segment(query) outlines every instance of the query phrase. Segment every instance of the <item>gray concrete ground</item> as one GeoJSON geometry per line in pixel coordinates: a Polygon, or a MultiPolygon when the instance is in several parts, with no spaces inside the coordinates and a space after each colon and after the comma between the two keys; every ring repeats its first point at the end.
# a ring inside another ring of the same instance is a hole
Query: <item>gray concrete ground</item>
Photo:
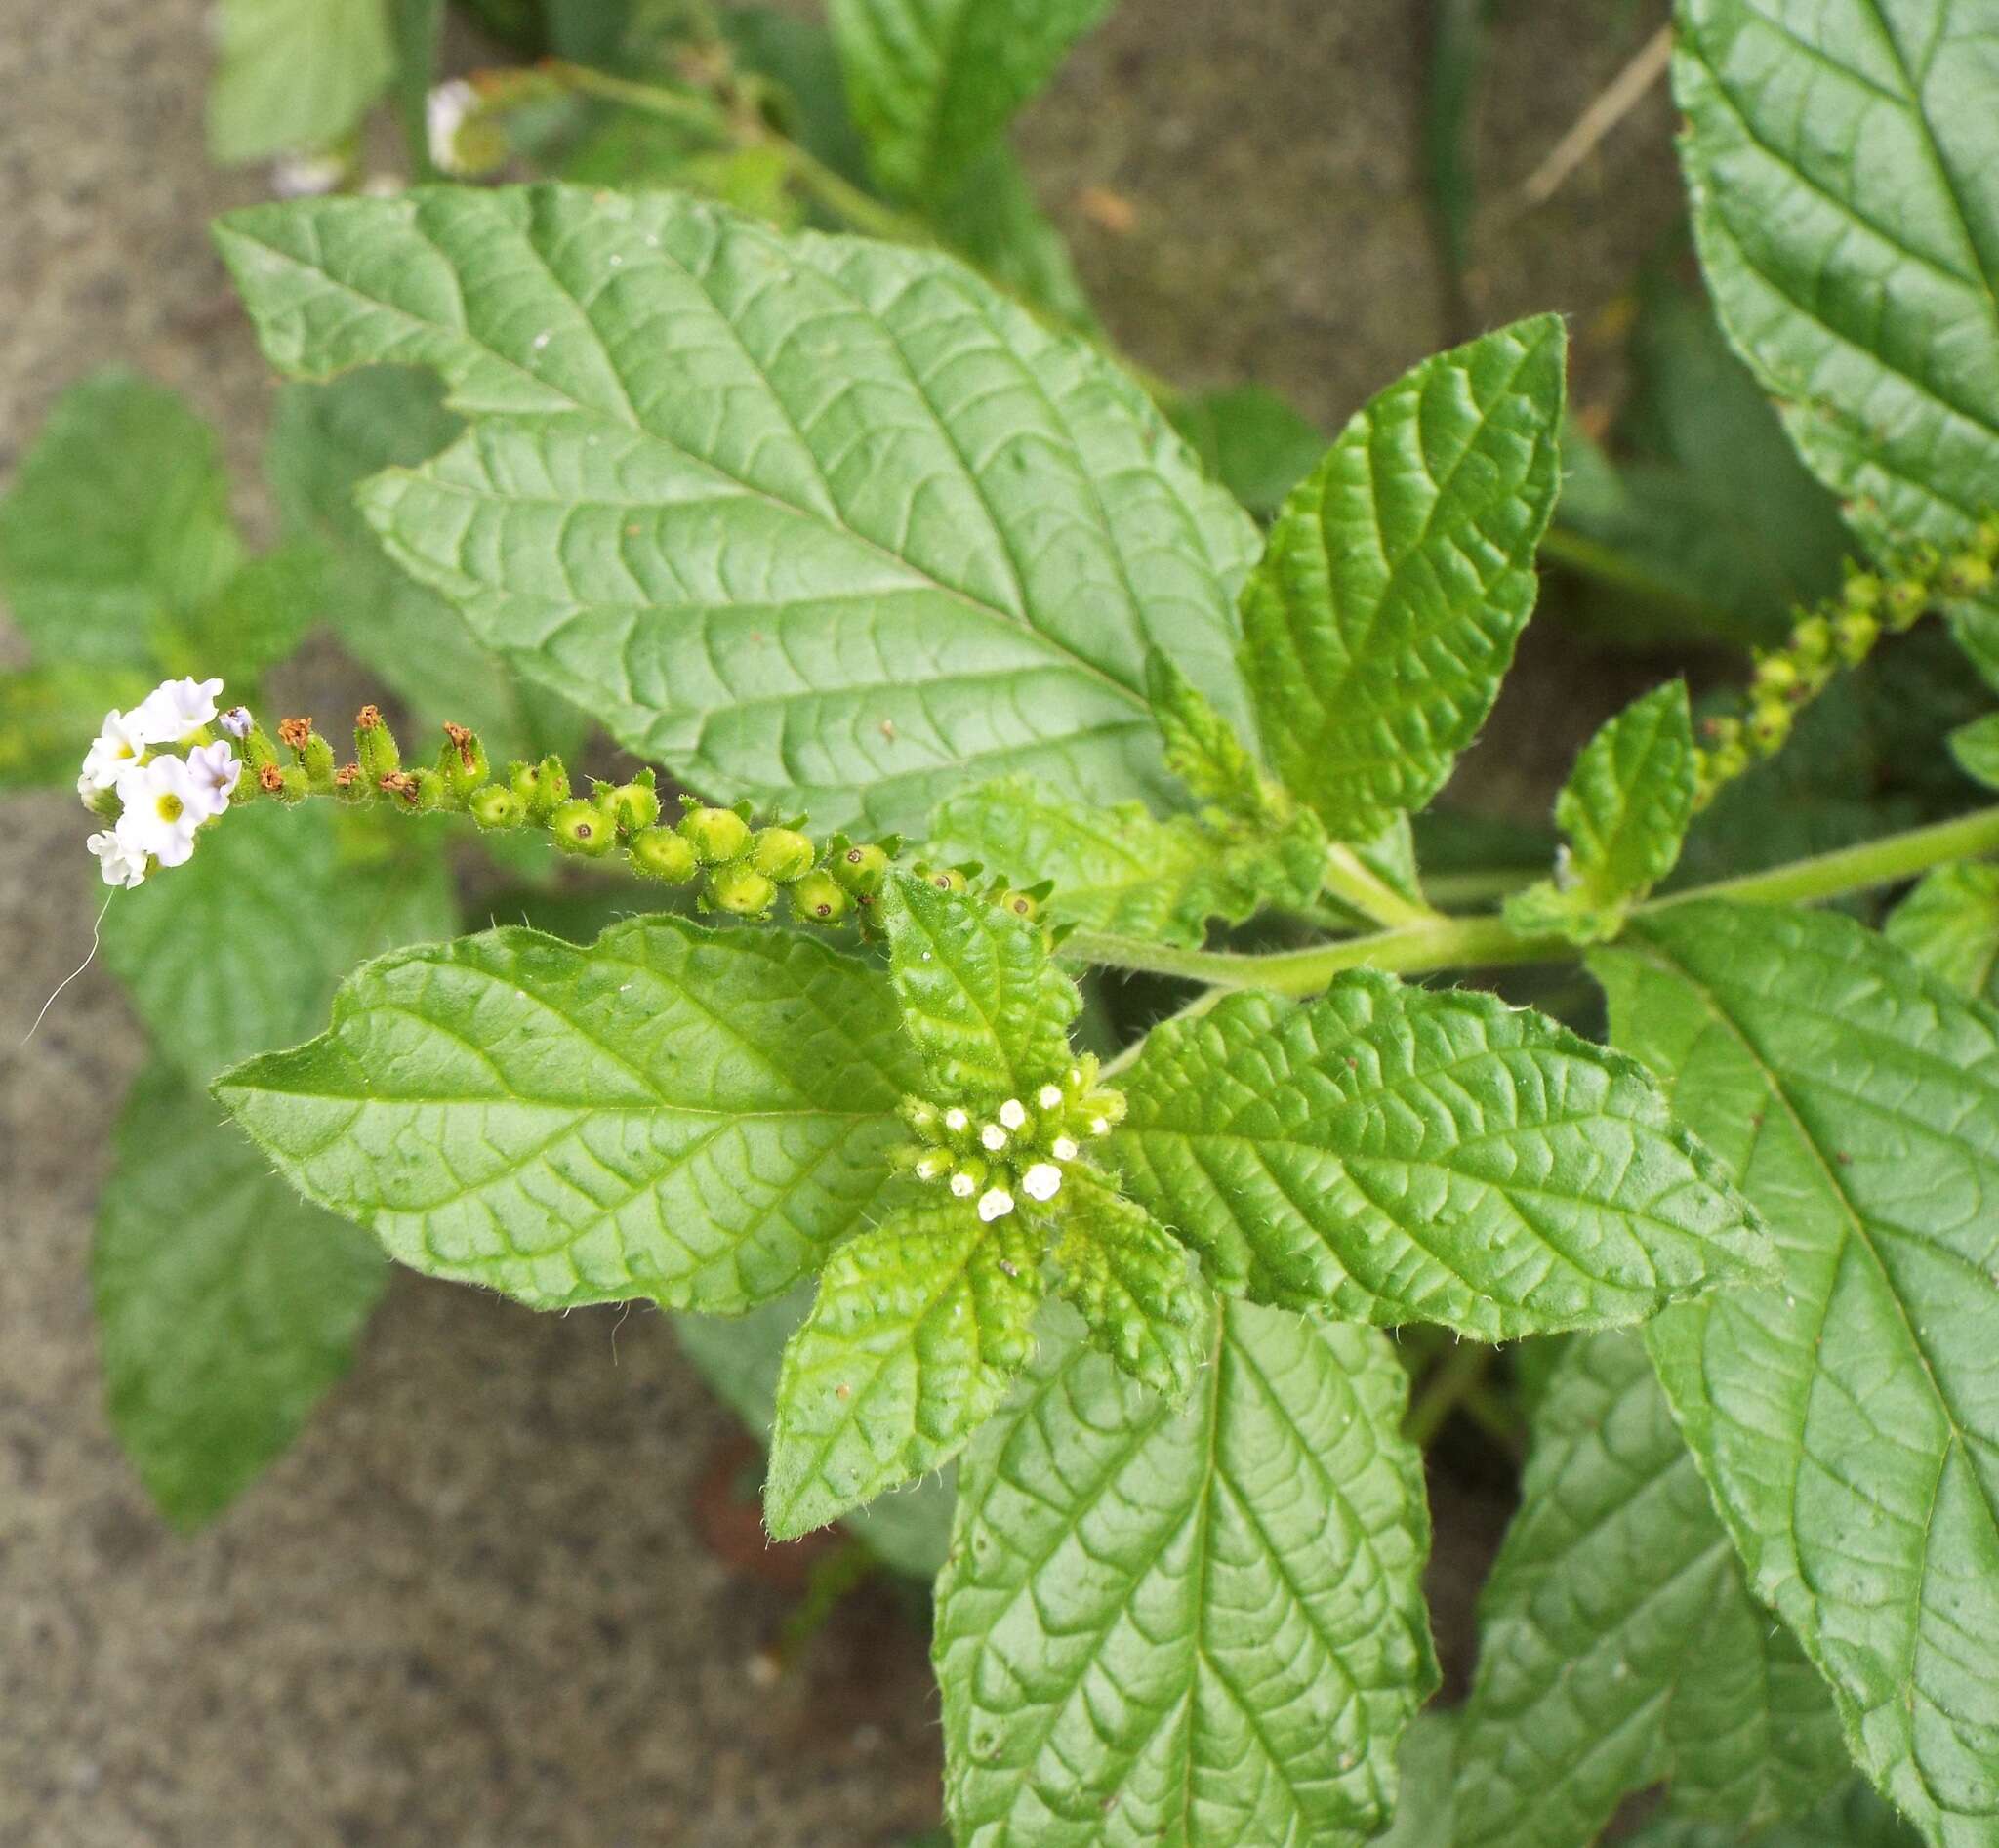
{"type": "MultiPolygon", "coordinates": [[[[211,1532],[184,1540],[163,1530],[122,1464],[101,1411],[85,1261],[107,1129],[142,1047],[111,981],[95,970],[70,988],[30,1046],[16,1049],[40,1002],[82,956],[97,896],[69,797],[10,801],[0,815],[0,1848],[269,1848],[273,1844],[671,1844],[716,1848],[888,1843],[935,1819],[936,1733],[920,1631],[884,1597],[855,1601],[774,1687],[753,1670],[791,1595],[724,1565],[698,1534],[697,1491],[729,1428],[653,1316],[537,1318],[486,1298],[403,1277],[307,1437],[211,1532]]],[[[1194,383],[1260,376],[1328,422],[1451,332],[1422,210],[1415,144],[1423,8],[1413,0],[1127,0],[1025,124],[1024,148],[1117,332],[1152,366],[1194,383]],[[1094,186],[1130,205],[1131,229],[1109,231],[1094,186]]],[[[204,162],[198,114],[208,54],[203,0],[0,0],[0,476],[64,384],[116,359],[179,387],[226,431],[232,459],[251,479],[268,386],[202,230],[209,215],[256,192],[256,176],[216,176],[204,162]]],[[[1666,104],[1655,96],[1554,204],[1481,251],[1472,308],[1486,322],[1543,306],[1590,316],[1672,215],[1666,104]]],[[[1635,43],[1618,0],[1550,0],[1508,9],[1479,147],[1494,190],[1519,180],[1635,43]]],[[[1473,767],[1489,789],[1545,788],[1596,710],[1559,646],[1548,646],[1473,767]]],[[[1461,1639],[1471,1591],[1447,1511],[1438,1595],[1445,1629],[1461,1639]]]]}

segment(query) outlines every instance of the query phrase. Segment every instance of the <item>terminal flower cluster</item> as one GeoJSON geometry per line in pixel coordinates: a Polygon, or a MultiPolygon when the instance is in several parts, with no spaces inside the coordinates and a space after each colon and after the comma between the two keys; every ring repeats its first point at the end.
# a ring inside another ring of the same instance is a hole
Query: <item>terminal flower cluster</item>
{"type": "MultiPolygon", "coordinates": [[[[208,727],[218,722],[217,697],[224,683],[218,678],[197,681],[190,677],[164,681],[131,711],[110,711],[86,755],[76,790],[87,807],[111,825],[87,839],[106,884],[128,888],[140,885],[153,868],[179,866],[193,854],[197,830],[226,810],[242,767],[228,740],[212,738],[208,727]]],[[[230,721],[239,718],[247,732],[249,716],[238,709],[219,721],[232,736],[242,736],[230,721]]]]}

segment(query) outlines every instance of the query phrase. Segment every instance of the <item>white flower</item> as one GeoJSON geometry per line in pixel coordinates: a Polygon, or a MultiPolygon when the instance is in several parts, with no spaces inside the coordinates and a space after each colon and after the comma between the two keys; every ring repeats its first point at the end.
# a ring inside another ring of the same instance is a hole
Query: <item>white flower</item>
{"type": "Polygon", "coordinates": [[[270,168],[270,183],[273,193],[278,199],[292,199],[323,195],[332,192],[346,182],[349,169],[347,160],[340,154],[323,151],[296,151],[279,156],[270,168]]]}
{"type": "Polygon", "coordinates": [[[224,686],[221,678],[198,681],[189,677],[163,682],[148,695],[134,716],[145,730],[147,743],[174,743],[217,719],[216,696],[224,686]]]}
{"type": "Polygon", "coordinates": [[[1042,1086],[1037,1093],[1038,1104],[1044,1110],[1051,1110],[1062,1104],[1064,1094],[1060,1086],[1050,1083],[1042,1086]]]}
{"type": "Polygon", "coordinates": [[[241,740],[247,737],[255,722],[247,707],[239,705],[220,715],[219,722],[223,730],[234,739],[241,740]]]}
{"type": "Polygon", "coordinates": [[[186,761],[192,782],[208,803],[207,813],[214,816],[224,811],[241,772],[241,764],[226,742],[218,741],[192,750],[187,755],[186,761]]]}
{"type": "Polygon", "coordinates": [[[141,855],[151,854],[167,867],[184,864],[192,855],[195,830],[210,813],[220,812],[209,790],[197,783],[187,763],[180,758],[162,755],[122,774],[116,787],[124,809],[115,831],[128,849],[141,855]]]}
{"type": "Polygon", "coordinates": [[[960,1107],[953,1106],[945,1112],[943,1121],[947,1129],[955,1133],[962,1132],[968,1126],[969,1120],[967,1113],[960,1107]]]}
{"type": "Polygon", "coordinates": [[[980,1141],[987,1150],[997,1153],[1006,1148],[1008,1138],[1004,1130],[998,1124],[988,1124],[980,1130],[980,1141]]]}
{"type": "Polygon", "coordinates": [[[1062,1170],[1052,1163],[1042,1162],[1031,1166],[1021,1177],[1021,1189],[1033,1200],[1044,1202],[1054,1197],[1062,1183],[1062,1170]]]}
{"type": "Polygon", "coordinates": [[[1076,1159],[1080,1151],[1078,1142],[1072,1137],[1063,1135],[1055,1138],[1051,1145],[1051,1153],[1057,1161],[1067,1162],[1076,1159]]]}
{"type": "Polygon", "coordinates": [[[960,1170],[952,1175],[949,1185],[953,1195],[959,1198],[968,1198],[976,1191],[977,1181],[971,1172],[960,1170]]]}
{"type": "Polygon", "coordinates": [[[454,79],[435,88],[428,95],[426,113],[428,149],[432,162],[443,172],[462,175],[469,171],[457,150],[458,132],[478,103],[477,93],[469,83],[462,79],[454,79]]]}
{"type": "Polygon", "coordinates": [[[999,1123],[1010,1130],[1019,1130],[1026,1125],[1027,1113],[1019,1099],[1009,1098],[1000,1107],[998,1113],[999,1123]]]}
{"type": "Polygon", "coordinates": [[[76,791],[79,799],[85,807],[95,813],[97,809],[97,800],[106,786],[96,781],[91,772],[87,770],[77,778],[76,791]]]}
{"type": "Polygon", "coordinates": [[[145,725],[143,705],[128,714],[114,710],[106,714],[102,730],[87,751],[78,787],[87,801],[86,785],[94,792],[114,787],[120,775],[142,760],[150,744],[157,741],[145,725]]]}
{"type": "Polygon", "coordinates": [[[1001,1188],[995,1187],[988,1190],[977,1202],[977,1211],[981,1221],[990,1222],[1012,1212],[1015,1204],[1011,1195],[1001,1188]]]}
{"type": "Polygon", "coordinates": [[[918,1180],[929,1181],[941,1177],[949,1165],[949,1157],[942,1151],[934,1150],[921,1155],[915,1164],[914,1172],[918,1180]]]}
{"type": "Polygon", "coordinates": [[[128,888],[136,887],[145,877],[147,854],[131,845],[115,831],[102,831],[89,837],[86,843],[90,850],[98,855],[103,880],[106,884],[128,888]]]}

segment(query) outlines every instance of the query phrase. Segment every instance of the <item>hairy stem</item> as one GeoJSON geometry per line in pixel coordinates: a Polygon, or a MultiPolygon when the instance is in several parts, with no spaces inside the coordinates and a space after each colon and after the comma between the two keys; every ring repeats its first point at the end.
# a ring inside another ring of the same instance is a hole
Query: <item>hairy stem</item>
{"type": "Polygon", "coordinates": [[[1396,926],[1435,919],[1440,915],[1427,905],[1408,899],[1372,872],[1350,846],[1334,843],[1327,848],[1324,890],[1379,925],[1396,926]]]}

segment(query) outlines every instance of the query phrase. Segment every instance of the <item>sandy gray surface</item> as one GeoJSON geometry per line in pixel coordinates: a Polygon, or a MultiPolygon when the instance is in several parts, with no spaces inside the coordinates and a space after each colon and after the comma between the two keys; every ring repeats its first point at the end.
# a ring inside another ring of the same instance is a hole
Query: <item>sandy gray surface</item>
{"type": "MultiPolygon", "coordinates": [[[[694,1492],[728,1428],[653,1316],[546,1318],[405,1277],[306,1439],[214,1530],[188,1540],[163,1531],[120,1461],[101,1412],[85,1260],[107,1129],[142,1048],[113,985],[95,971],[72,986],[26,1049],[14,1049],[39,1004],[81,956],[97,901],[67,796],[9,802],[0,834],[0,1844],[7,1848],[267,1848],[271,1844],[884,1844],[935,1818],[935,1729],[920,1634],[883,1599],[858,1599],[774,1688],[750,1669],[789,1606],[788,1594],[723,1567],[696,1533],[694,1492]]],[[[1120,334],[1154,366],[1194,382],[1261,376],[1329,422],[1449,331],[1420,203],[1414,140],[1422,10],[1410,0],[1129,0],[1025,125],[1029,161],[1120,334]],[[1128,201],[1135,226],[1114,236],[1085,208],[1090,185],[1128,201]]],[[[201,0],[0,0],[0,475],[63,385],[117,359],[183,389],[227,431],[232,458],[249,477],[268,386],[201,228],[212,212],[255,192],[255,178],[209,172],[198,126],[207,53],[201,0]]],[[[1656,97],[1514,245],[1483,251],[1474,306],[1489,320],[1535,307],[1593,311],[1671,212],[1665,104],[1656,97]]],[[[1551,0],[1514,12],[1481,143],[1494,187],[1519,180],[1630,47],[1608,34],[1612,0],[1551,0]]],[[[1494,783],[1541,777],[1545,712],[1571,703],[1557,647],[1487,757],[1494,783]]]]}

